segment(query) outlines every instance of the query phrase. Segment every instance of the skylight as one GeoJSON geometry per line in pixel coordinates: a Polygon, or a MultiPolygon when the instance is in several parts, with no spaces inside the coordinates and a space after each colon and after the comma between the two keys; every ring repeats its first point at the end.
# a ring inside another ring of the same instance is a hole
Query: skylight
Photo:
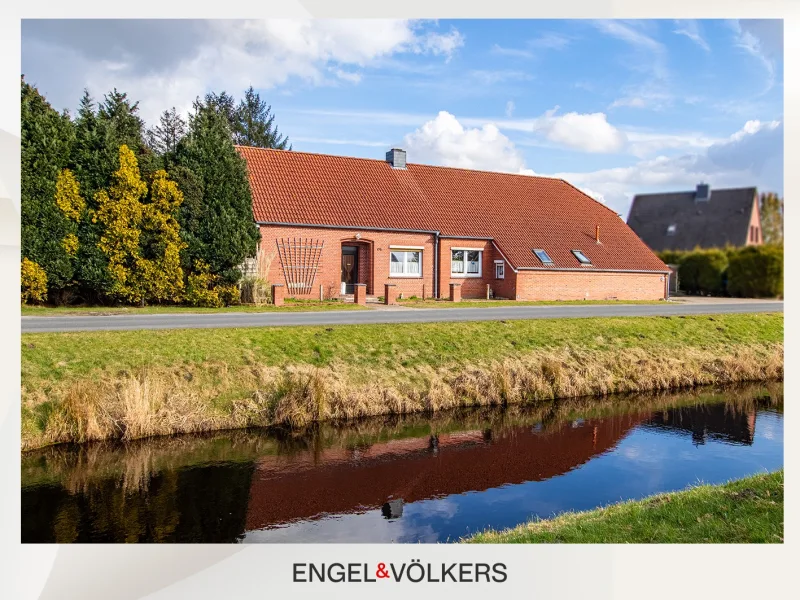
{"type": "Polygon", "coordinates": [[[542,249],[533,249],[534,254],[536,255],[543,264],[552,264],[552,260],[546,252],[542,249]]]}
{"type": "Polygon", "coordinates": [[[581,264],[586,265],[591,265],[591,261],[580,250],[572,250],[573,255],[574,255],[581,264]]]}
{"type": "Polygon", "coordinates": [[[670,224],[667,228],[667,235],[675,235],[676,233],[676,224],[670,224]]]}

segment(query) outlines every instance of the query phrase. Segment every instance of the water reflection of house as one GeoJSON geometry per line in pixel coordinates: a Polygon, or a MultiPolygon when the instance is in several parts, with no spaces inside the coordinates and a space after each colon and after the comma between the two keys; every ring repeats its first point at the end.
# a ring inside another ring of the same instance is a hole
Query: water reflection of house
{"type": "MultiPolygon", "coordinates": [[[[311,519],[324,514],[345,514],[380,508],[389,501],[401,498],[407,502],[473,491],[480,491],[504,485],[547,479],[567,472],[615,446],[643,417],[631,415],[595,421],[588,420],[575,427],[568,425],[554,432],[538,433],[528,426],[496,432],[473,431],[439,435],[438,440],[425,437],[377,443],[365,448],[325,450],[320,457],[310,452],[289,456],[266,456],[257,460],[252,479],[246,522],[247,531],[298,520],[311,519]]],[[[397,515],[398,506],[391,505],[383,510],[388,516],[397,515]]]]}
{"type": "Polygon", "coordinates": [[[671,429],[679,432],[690,433],[694,444],[701,445],[710,439],[736,444],[752,445],[755,435],[756,413],[755,407],[745,410],[737,410],[726,404],[715,404],[677,408],[654,414],[652,418],[647,421],[646,426],[653,426],[663,429],[671,429]]]}

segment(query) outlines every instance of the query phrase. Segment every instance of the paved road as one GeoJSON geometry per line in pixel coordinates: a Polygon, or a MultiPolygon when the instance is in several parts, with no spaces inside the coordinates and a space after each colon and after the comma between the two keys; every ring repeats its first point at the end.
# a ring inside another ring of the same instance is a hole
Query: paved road
{"type": "Polygon", "coordinates": [[[641,316],[670,316],[727,313],[783,312],[783,302],[755,301],[706,304],[685,304],[675,303],[630,305],[564,305],[474,308],[339,311],[280,313],[246,313],[166,314],[94,316],[22,317],[22,333],[107,330],[256,327],[271,326],[370,324],[381,323],[414,323],[452,321],[475,321],[554,318],[641,316]]]}

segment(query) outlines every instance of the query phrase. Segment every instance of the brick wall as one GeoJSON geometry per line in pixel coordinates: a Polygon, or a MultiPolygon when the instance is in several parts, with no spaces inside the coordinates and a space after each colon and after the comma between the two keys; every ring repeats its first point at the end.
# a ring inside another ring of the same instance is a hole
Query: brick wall
{"type": "Polygon", "coordinates": [[[751,215],[747,233],[746,244],[744,245],[759,245],[763,244],[763,232],[761,228],[759,204],[759,200],[757,195],[751,210],[751,215]]]}
{"type": "Polygon", "coordinates": [[[261,225],[261,250],[268,255],[274,254],[267,272],[268,283],[285,283],[281,262],[276,252],[276,240],[283,238],[311,239],[324,241],[324,248],[311,293],[300,296],[287,288],[286,297],[318,298],[321,284],[325,298],[340,296],[341,280],[341,245],[359,245],[359,282],[366,283],[370,294],[383,295],[384,283],[394,283],[398,292],[407,297],[414,295],[421,296],[424,283],[427,295],[432,295],[433,283],[434,235],[428,234],[358,230],[269,226],[261,225]],[[422,276],[416,278],[389,276],[390,245],[422,247],[422,276]],[[368,250],[372,246],[372,260],[370,260],[368,250]]]}
{"type": "MultiPolygon", "coordinates": [[[[341,286],[341,245],[359,245],[359,283],[367,283],[367,294],[382,295],[386,283],[396,284],[397,293],[405,296],[422,296],[424,284],[427,298],[433,295],[434,267],[434,238],[432,234],[296,227],[261,226],[261,254],[272,258],[266,271],[268,284],[286,283],[276,248],[276,240],[290,238],[325,241],[319,266],[310,294],[300,295],[286,286],[286,297],[318,298],[321,284],[325,298],[339,297],[341,286]],[[390,276],[390,246],[422,247],[422,276],[413,278],[390,276]]],[[[514,272],[509,264],[505,263],[504,279],[495,279],[494,260],[504,260],[490,240],[440,239],[439,297],[448,297],[450,282],[460,283],[462,298],[485,298],[487,284],[491,286],[495,297],[524,300],[633,299],[660,299],[665,297],[666,283],[659,274],[614,273],[552,271],[548,272],[528,271],[514,272]],[[450,274],[451,251],[453,247],[483,250],[481,277],[461,277],[450,274]]]]}
{"type": "Polygon", "coordinates": [[[666,298],[666,276],[659,274],[644,274],[630,273],[555,271],[546,272],[540,271],[520,271],[517,276],[517,300],[604,300],[608,299],[633,300],[656,300],[666,298]]]}

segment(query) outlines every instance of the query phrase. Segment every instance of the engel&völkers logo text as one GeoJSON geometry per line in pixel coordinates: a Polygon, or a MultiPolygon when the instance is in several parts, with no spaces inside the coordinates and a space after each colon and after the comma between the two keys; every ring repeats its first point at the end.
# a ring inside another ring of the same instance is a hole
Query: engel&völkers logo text
{"type": "Polygon", "coordinates": [[[364,563],[293,563],[293,582],[298,583],[326,582],[337,583],[372,583],[381,581],[408,582],[417,583],[421,582],[434,583],[442,582],[473,583],[483,582],[492,583],[502,583],[507,580],[506,565],[502,563],[443,563],[439,564],[423,563],[419,560],[414,559],[409,562],[399,563],[387,563],[380,562],[375,565],[364,563]]]}

